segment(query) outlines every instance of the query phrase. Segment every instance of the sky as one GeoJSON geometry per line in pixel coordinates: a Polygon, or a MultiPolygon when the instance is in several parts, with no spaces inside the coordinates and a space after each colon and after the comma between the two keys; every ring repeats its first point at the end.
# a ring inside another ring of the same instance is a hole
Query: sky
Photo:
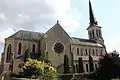
{"type": "MultiPolygon", "coordinates": [[[[88,38],[87,28],[89,24],[89,14],[88,10],[89,0],[0,0],[0,44],[0,53],[4,52],[3,51],[4,45],[4,39],[11,35],[20,30],[26,30],[40,32],[45,32],[51,28],[56,22],[58,20],[61,25],[71,37],[88,38]]],[[[94,14],[96,19],[98,22],[98,23],[102,28],[102,32],[106,47],[107,47],[107,51],[110,52],[114,50],[118,50],[116,51],[120,52],[120,30],[120,7],[120,0],[91,0],[92,5],[94,14]]]]}

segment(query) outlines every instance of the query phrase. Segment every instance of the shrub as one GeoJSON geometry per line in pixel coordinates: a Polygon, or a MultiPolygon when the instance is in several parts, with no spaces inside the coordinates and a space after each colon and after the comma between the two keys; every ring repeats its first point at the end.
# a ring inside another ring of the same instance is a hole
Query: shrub
{"type": "Polygon", "coordinates": [[[30,59],[30,53],[29,49],[27,49],[24,54],[24,62],[26,62],[29,57],[30,59]]]}
{"type": "Polygon", "coordinates": [[[37,59],[40,61],[44,61],[46,63],[50,63],[50,58],[49,60],[48,52],[47,52],[39,58],[37,59]]]}
{"type": "Polygon", "coordinates": [[[20,75],[24,75],[22,76],[29,78],[33,77],[38,78],[41,80],[53,80],[51,78],[55,77],[57,72],[56,73],[56,69],[53,67],[49,65],[43,61],[34,60],[30,59],[27,59],[29,60],[25,62],[22,67],[20,73],[20,75]]]}

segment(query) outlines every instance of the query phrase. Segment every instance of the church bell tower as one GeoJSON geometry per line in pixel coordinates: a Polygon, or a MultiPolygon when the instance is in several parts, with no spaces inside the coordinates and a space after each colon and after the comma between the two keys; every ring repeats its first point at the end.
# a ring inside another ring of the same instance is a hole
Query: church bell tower
{"type": "Polygon", "coordinates": [[[87,28],[89,37],[89,39],[94,41],[98,43],[104,44],[104,40],[103,39],[101,30],[101,26],[98,25],[97,21],[96,21],[92,10],[92,6],[90,0],[89,1],[89,19],[90,23],[89,21],[89,27],[87,28]]]}

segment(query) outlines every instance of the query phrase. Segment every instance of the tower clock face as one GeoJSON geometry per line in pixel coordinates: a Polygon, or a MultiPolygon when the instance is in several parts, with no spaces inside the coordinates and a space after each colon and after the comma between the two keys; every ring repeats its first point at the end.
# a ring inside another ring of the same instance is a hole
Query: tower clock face
{"type": "Polygon", "coordinates": [[[58,44],[57,42],[54,46],[54,51],[59,54],[60,54],[64,51],[64,47],[63,44],[58,42],[58,44]]]}

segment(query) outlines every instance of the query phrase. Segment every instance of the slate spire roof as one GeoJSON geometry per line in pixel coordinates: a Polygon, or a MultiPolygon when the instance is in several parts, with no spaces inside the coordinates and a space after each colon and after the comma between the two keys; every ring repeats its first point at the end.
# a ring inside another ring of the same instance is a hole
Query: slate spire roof
{"type": "Polygon", "coordinates": [[[92,6],[90,0],[89,1],[89,14],[90,26],[97,25],[98,24],[96,20],[95,19],[92,9],[92,6]]]}

